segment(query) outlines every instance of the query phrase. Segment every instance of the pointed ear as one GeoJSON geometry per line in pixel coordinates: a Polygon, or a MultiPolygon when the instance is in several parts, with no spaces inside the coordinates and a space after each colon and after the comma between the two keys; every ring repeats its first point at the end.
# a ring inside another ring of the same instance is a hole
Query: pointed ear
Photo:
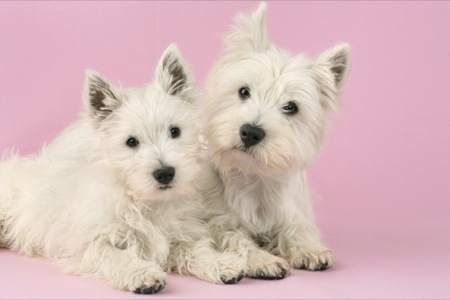
{"type": "Polygon", "coordinates": [[[114,87],[113,87],[100,75],[96,72],[91,70],[85,70],[86,75],[84,87],[84,93],[86,109],[89,113],[89,115],[97,119],[102,120],[112,113],[113,110],[120,106],[121,101],[121,97],[114,87]]]}
{"type": "Polygon", "coordinates": [[[160,60],[156,69],[156,80],[161,86],[164,91],[169,94],[178,96],[184,100],[193,101],[192,97],[192,93],[194,89],[193,78],[188,66],[184,61],[180,53],[175,44],[171,44],[164,52],[160,60]]]}
{"type": "Polygon", "coordinates": [[[320,91],[322,95],[321,99],[322,105],[326,108],[331,110],[335,108],[340,93],[344,84],[350,68],[350,60],[351,53],[349,44],[345,43],[341,43],[323,52],[315,62],[313,66],[320,91]]]}
{"type": "Polygon", "coordinates": [[[235,20],[235,25],[232,30],[227,36],[225,40],[225,45],[229,51],[238,51],[246,52],[250,51],[261,52],[267,50],[269,47],[269,42],[267,34],[266,17],[267,6],[265,2],[261,2],[258,8],[250,15],[243,14],[241,13],[236,16],[235,20]]]}

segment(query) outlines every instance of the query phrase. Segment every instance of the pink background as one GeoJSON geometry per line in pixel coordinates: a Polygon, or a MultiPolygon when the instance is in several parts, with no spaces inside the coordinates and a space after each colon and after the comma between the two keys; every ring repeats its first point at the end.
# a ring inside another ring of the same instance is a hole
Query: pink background
{"type": "MultiPolygon", "coordinates": [[[[338,2],[315,1],[293,2],[268,2],[269,35],[280,47],[314,56],[339,41],[348,41],[353,47],[353,64],[344,95],[345,106],[334,117],[334,126],[322,155],[309,173],[314,191],[320,196],[315,203],[316,214],[325,242],[336,251],[337,265],[327,272],[294,271],[283,281],[259,281],[246,278],[237,286],[217,286],[192,278],[171,274],[166,289],[155,298],[450,298],[450,90],[450,2],[404,2],[364,1],[338,2]]],[[[221,47],[220,37],[238,11],[250,12],[259,2],[172,2],[0,2],[0,153],[14,145],[22,154],[36,153],[43,141],[51,141],[63,128],[76,119],[81,109],[80,97],[85,68],[95,69],[108,78],[125,86],[141,85],[152,78],[156,61],[169,43],[175,42],[196,73],[200,87],[221,47]]],[[[142,298],[89,279],[63,274],[59,266],[44,259],[26,257],[0,248],[0,298],[142,298]]]]}

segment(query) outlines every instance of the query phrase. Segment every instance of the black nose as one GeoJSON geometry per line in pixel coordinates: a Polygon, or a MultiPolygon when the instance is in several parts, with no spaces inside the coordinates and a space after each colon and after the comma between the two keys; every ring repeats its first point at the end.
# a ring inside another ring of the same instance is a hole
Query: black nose
{"type": "Polygon", "coordinates": [[[162,184],[166,184],[170,183],[173,179],[175,174],[175,169],[172,167],[163,167],[165,168],[158,169],[155,171],[153,173],[154,178],[160,183],[162,184]]]}
{"type": "Polygon", "coordinates": [[[240,131],[240,137],[246,148],[248,148],[257,144],[264,139],[265,135],[265,131],[261,128],[254,126],[250,124],[245,124],[241,126],[240,131]]]}

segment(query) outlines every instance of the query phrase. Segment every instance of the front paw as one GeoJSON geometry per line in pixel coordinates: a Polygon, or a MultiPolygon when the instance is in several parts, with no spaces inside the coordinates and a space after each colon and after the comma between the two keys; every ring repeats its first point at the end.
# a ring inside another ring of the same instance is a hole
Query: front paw
{"type": "Polygon", "coordinates": [[[218,270],[220,275],[220,279],[221,283],[226,284],[235,284],[242,280],[247,272],[247,262],[246,258],[234,252],[225,252],[220,254],[220,255],[216,260],[219,264],[218,270]]]}
{"type": "Polygon", "coordinates": [[[220,278],[222,282],[222,283],[227,284],[235,284],[242,280],[244,276],[244,272],[242,271],[238,276],[232,277],[230,278],[225,275],[222,275],[220,278]]]}
{"type": "Polygon", "coordinates": [[[164,289],[166,283],[164,282],[166,281],[156,281],[154,284],[150,285],[148,285],[144,284],[137,288],[133,290],[134,293],[139,294],[154,294],[159,292],[164,289]]]}
{"type": "Polygon", "coordinates": [[[186,257],[181,261],[173,262],[173,268],[182,274],[186,274],[195,276],[198,278],[217,284],[235,284],[242,280],[247,272],[247,259],[241,255],[235,252],[219,252],[210,247],[202,250],[201,255],[200,255],[186,259],[186,257]]]}
{"type": "Polygon", "coordinates": [[[129,289],[137,294],[154,294],[159,292],[164,289],[166,284],[165,279],[166,275],[164,272],[157,270],[145,270],[145,271],[135,277],[134,277],[132,285],[133,287],[129,289]]]}
{"type": "Polygon", "coordinates": [[[268,252],[262,250],[258,250],[249,254],[248,261],[248,268],[249,266],[248,276],[256,279],[275,280],[283,279],[285,277],[289,274],[289,263],[284,259],[273,255],[268,252]]]}
{"type": "Polygon", "coordinates": [[[331,250],[324,248],[299,248],[291,253],[289,260],[290,265],[294,268],[299,269],[303,269],[313,271],[320,271],[325,270],[333,266],[335,259],[333,252],[331,250]]]}

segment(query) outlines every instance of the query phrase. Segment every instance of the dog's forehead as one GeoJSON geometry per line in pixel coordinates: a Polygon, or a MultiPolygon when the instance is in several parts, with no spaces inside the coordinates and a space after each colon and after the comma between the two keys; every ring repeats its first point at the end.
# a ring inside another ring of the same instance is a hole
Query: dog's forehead
{"type": "Polygon", "coordinates": [[[149,130],[157,130],[172,125],[181,124],[187,122],[192,118],[193,110],[189,104],[175,96],[169,95],[156,87],[148,86],[144,88],[127,91],[126,98],[127,98],[121,110],[120,114],[123,121],[127,121],[131,126],[136,127],[140,126],[148,129],[149,130]]]}
{"type": "Polygon", "coordinates": [[[180,113],[178,107],[181,101],[178,97],[170,95],[166,93],[159,88],[152,85],[149,85],[139,89],[130,90],[127,94],[127,101],[129,106],[135,106],[135,109],[140,111],[143,113],[152,113],[156,115],[165,114],[164,112],[170,112],[175,114],[180,113]]]}
{"type": "Polygon", "coordinates": [[[237,60],[232,64],[230,64],[230,70],[237,75],[237,78],[248,78],[248,80],[257,80],[260,82],[268,82],[276,80],[283,76],[301,76],[306,71],[310,71],[313,62],[306,56],[301,54],[292,57],[290,54],[284,51],[273,50],[263,52],[251,53],[237,60]]]}
{"type": "Polygon", "coordinates": [[[280,96],[284,94],[292,94],[303,93],[305,89],[310,90],[315,86],[313,79],[312,67],[312,61],[307,57],[303,55],[291,56],[286,52],[276,50],[250,54],[238,61],[232,66],[231,72],[235,74],[234,79],[234,88],[247,85],[252,90],[252,93],[268,96],[263,98],[268,98],[272,102],[277,99],[284,101],[280,96]]]}

